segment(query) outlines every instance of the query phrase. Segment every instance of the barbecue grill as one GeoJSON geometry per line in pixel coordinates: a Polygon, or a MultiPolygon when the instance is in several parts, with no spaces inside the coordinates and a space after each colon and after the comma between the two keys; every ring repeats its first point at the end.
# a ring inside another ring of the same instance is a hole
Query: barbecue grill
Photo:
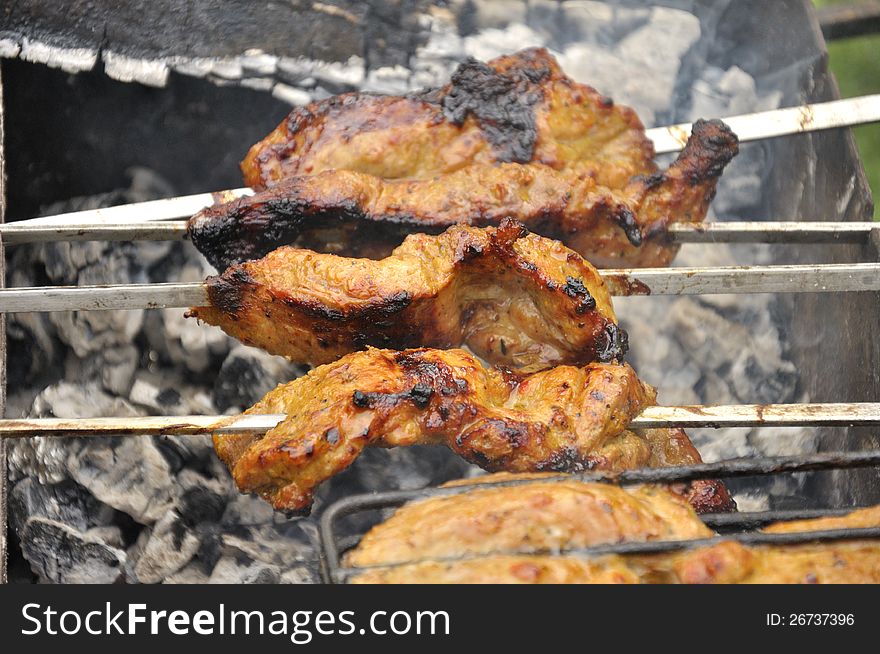
{"type": "MultiPolygon", "coordinates": [[[[744,543],[796,543],[880,537],[880,529],[851,529],[795,534],[762,534],[753,530],[771,521],[830,515],[880,501],[880,402],[880,229],[870,221],[871,199],[851,136],[829,128],[880,120],[880,96],[837,105],[838,91],[822,60],[813,67],[796,94],[805,103],[785,112],[760,113],[729,122],[743,140],[758,140],[800,132],[806,135],[772,141],[774,165],[763,190],[765,209],[774,222],[747,221],[675,226],[670,236],[682,243],[773,243],[776,263],[767,265],[602,271],[615,295],[673,295],[727,293],[791,293],[784,309],[795,362],[811,404],[651,407],[632,426],[731,427],[823,426],[820,453],[742,458],[682,467],[635,470],[615,474],[583,473],[581,479],[624,484],[780,475],[813,471],[833,471],[808,483],[809,492],[820,508],[764,511],[702,516],[709,526],[744,543]]],[[[181,240],[185,235],[182,219],[215,200],[216,194],[202,193],[181,198],[20,221],[3,227],[0,237],[5,245],[61,240],[181,240]]],[[[38,435],[85,436],[108,434],[190,435],[217,432],[265,431],[276,424],[281,416],[155,416],[139,418],[46,419],[11,419],[0,422],[0,462],[5,470],[5,439],[38,435]]],[[[203,284],[121,285],[86,288],[36,288],[0,290],[0,311],[11,312],[188,307],[206,302],[203,284]]],[[[823,48],[820,26],[807,2],[760,3],[727,14],[730,33],[749,34],[748,26],[762,24],[779,33],[757,43],[736,44],[734,50],[761,47],[766,60],[795,61],[823,48]]],[[[343,498],[323,511],[320,525],[325,581],[344,582],[357,570],[341,566],[341,555],[358,537],[340,526],[346,519],[435,495],[466,492],[467,487],[384,492],[343,498]]],[[[635,543],[561,552],[565,556],[667,551],[708,544],[704,541],[635,543]]],[[[648,131],[661,153],[679,149],[686,124],[648,131]]],[[[0,526],[6,527],[6,479],[0,485],[0,526]]],[[[5,581],[6,539],[0,540],[1,578],[5,581]]],[[[834,18],[851,31],[866,23],[834,18]]],[[[5,368],[0,367],[0,388],[6,391],[5,368]]],[[[248,189],[234,189],[229,195],[244,195],[248,189]]],[[[531,483],[520,479],[502,485],[531,483]]],[[[0,257],[0,282],[5,259],[0,257]]]]}

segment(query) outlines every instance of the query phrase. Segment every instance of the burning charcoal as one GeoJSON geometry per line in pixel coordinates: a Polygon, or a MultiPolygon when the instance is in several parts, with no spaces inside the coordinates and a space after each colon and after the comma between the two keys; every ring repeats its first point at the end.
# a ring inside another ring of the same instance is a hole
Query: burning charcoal
{"type": "Polygon", "coordinates": [[[114,583],[121,578],[126,557],[125,552],[110,546],[91,535],[87,535],[62,523],[44,518],[28,518],[21,536],[22,553],[42,582],[57,583],[114,583]]]}
{"type": "Polygon", "coordinates": [[[217,584],[274,584],[280,582],[281,574],[277,567],[258,562],[240,563],[233,557],[225,556],[218,561],[211,574],[208,583],[217,584]]]}
{"type": "MultiPolygon", "coordinates": [[[[232,340],[218,329],[185,318],[181,310],[162,310],[161,315],[161,326],[150,331],[151,344],[158,351],[164,353],[171,362],[183,364],[187,370],[199,373],[205,371],[216,357],[222,357],[228,350],[232,340]]],[[[185,274],[180,281],[203,281],[206,275],[185,274]]]]}
{"type": "MultiPolygon", "coordinates": [[[[255,496],[241,494],[236,491],[234,495],[227,505],[222,521],[222,525],[231,527],[256,525],[272,523],[275,517],[275,512],[269,504],[255,496]]],[[[225,475],[231,488],[231,479],[226,470],[225,475]]]]}
{"type": "Polygon", "coordinates": [[[131,388],[129,398],[134,403],[148,408],[160,415],[185,415],[186,409],[181,394],[171,386],[157,386],[149,378],[160,380],[156,376],[145,373],[139,373],[131,388]]]}
{"type": "Polygon", "coordinates": [[[210,479],[191,469],[187,468],[181,471],[178,477],[178,482],[181,486],[177,510],[183,521],[189,528],[204,522],[218,523],[223,516],[231,489],[228,484],[216,479],[210,479]]]}
{"type": "Polygon", "coordinates": [[[410,76],[410,71],[402,66],[398,65],[393,67],[382,67],[370,70],[367,74],[362,90],[378,93],[389,94],[402,94],[408,91],[410,88],[409,80],[410,76]]]}
{"type": "Polygon", "coordinates": [[[349,469],[333,478],[318,491],[313,511],[317,511],[325,504],[348,495],[379,490],[413,489],[442,483],[451,479],[463,477],[472,466],[445,448],[417,446],[416,447],[387,449],[367,448],[349,469]]]}
{"type": "Polygon", "coordinates": [[[103,502],[129,515],[140,524],[151,524],[160,518],[174,504],[177,489],[168,463],[157,448],[152,438],[145,436],[126,436],[89,439],[88,443],[72,448],[66,464],[73,478],[103,502]]]}
{"type": "Polygon", "coordinates": [[[209,575],[205,573],[200,564],[196,563],[190,563],[177,572],[165,578],[162,583],[171,584],[203,584],[208,582],[209,575]]]}
{"type": "MultiPolygon", "coordinates": [[[[500,29],[484,29],[473,35],[467,36],[464,40],[464,48],[467,55],[482,61],[487,61],[498,56],[519,50],[528,47],[539,47],[547,45],[546,38],[527,25],[515,23],[500,29]]],[[[577,77],[568,70],[566,72],[575,78],[577,77]]]]}
{"type": "Polygon", "coordinates": [[[100,377],[103,388],[107,391],[116,395],[124,396],[128,394],[133,382],[135,371],[139,363],[140,351],[133,345],[124,345],[119,347],[107,349],[92,354],[82,361],[82,375],[86,378],[100,377]]]}
{"type": "Polygon", "coordinates": [[[24,527],[24,522],[27,517],[39,517],[61,522],[80,531],[85,531],[93,527],[109,523],[113,518],[113,509],[103,504],[93,497],[87,490],[70,480],[66,480],[55,484],[43,484],[33,478],[25,478],[18,482],[12,489],[10,494],[12,526],[20,534],[24,527]]]}
{"type": "Polygon", "coordinates": [[[126,568],[128,580],[140,583],[157,583],[178,571],[191,560],[199,548],[200,540],[186,525],[180,515],[175,510],[169,510],[158,520],[152,528],[145,529],[140,535],[136,544],[129,550],[126,568]]]}
{"type": "Polygon", "coordinates": [[[280,583],[285,584],[311,584],[320,583],[320,574],[316,563],[292,567],[282,572],[280,583]]]}
{"type": "MultiPolygon", "coordinates": [[[[708,67],[693,84],[691,91],[692,106],[687,118],[691,120],[712,115],[734,115],[777,108],[780,104],[782,96],[780,91],[770,91],[759,95],[755,79],[736,65],[726,70],[708,67]]],[[[758,204],[767,165],[765,145],[760,144],[746,144],[726,171],[724,180],[719,185],[712,209],[720,216],[737,216],[758,204]]]]}
{"type": "Polygon", "coordinates": [[[246,409],[254,404],[277,385],[294,379],[302,375],[304,370],[289,363],[283,358],[271,355],[259,349],[237,345],[232,350],[224,361],[214,384],[214,403],[220,411],[241,410],[246,409]]]}
{"type": "MultiPolygon", "coordinates": [[[[137,411],[127,402],[104,393],[94,381],[80,386],[65,381],[43,389],[34,401],[28,415],[35,417],[53,417],[66,418],[121,415],[138,415],[137,411]]],[[[84,443],[37,437],[25,439],[16,439],[12,444],[9,455],[11,467],[16,472],[13,476],[34,476],[42,482],[57,482],[67,478],[66,462],[69,452],[77,450],[84,443]]]]}
{"type": "Polygon", "coordinates": [[[589,39],[575,43],[565,48],[560,59],[560,64],[575,80],[586,83],[611,96],[617,101],[632,106],[646,125],[656,124],[656,114],[667,111],[672,105],[682,58],[701,36],[700,20],[690,14],[673,8],[655,7],[650,10],[615,8],[614,18],[616,30],[630,26],[635,28],[614,45],[607,44],[598,34],[595,40],[589,39]],[[647,21],[636,28],[641,20],[647,21]],[[663,52],[663,56],[655,56],[659,52],[663,52]]]}
{"type": "Polygon", "coordinates": [[[119,527],[111,525],[95,526],[85,532],[86,537],[97,539],[112,547],[123,549],[125,548],[125,538],[122,531],[119,527]]]}

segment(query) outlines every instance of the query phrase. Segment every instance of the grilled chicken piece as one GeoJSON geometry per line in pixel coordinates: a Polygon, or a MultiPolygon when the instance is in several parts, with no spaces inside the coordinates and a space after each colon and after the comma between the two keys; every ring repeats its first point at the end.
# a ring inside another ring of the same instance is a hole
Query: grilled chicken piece
{"type": "MultiPolygon", "coordinates": [[[[633,417],[655,401],[655,390],[640,381],[629,365],[591,364],[581,368],[562,366],[529,375],[518,375],[502,368],[485,368],[475,356],[461,350],[379,350],[370,348],[313,370],[308,375],[276,388],[245,413],[287,415],[286,419],[265,434],[214,435],[215,447],[242,492],[256,492],[278,509],[303,510],[309,507],[315,487],[348,467],[366,446],[445,445],[469,461],[491,471],[529,472],[598,469],[621,470],[640,466],[698,462],[700,457],[681,430],[666,430],[662,438],[656,433],[651,437],[625,429],[633,417]],[[680,452],[680,462],[668,458],[672,451],[680,452]],[[662,441],[681,441],[670,448],[662,441]]],[[[715,499],[728,497],[722,486],[711,494],[715,499]]]]}
{"type": "Polygon", "coordinates": [[[564,363],[578,365],[597,360],[611,362],[626,351],[626,335],[617,325],[609,294],[598,272],[578,255],[556,242],[531,234],[518,222],[507,220],[498,229],[455,226],[438,236],[412,235],[385,260],[351,259],[299,249],[281,247],[261,260],[235,266],[207,281],[211,306],[191,309],[190,315],[220,327],[243,342],[303,363],[323,364],[370,345],[397,348],[424,346],[441,348],[464,345],[491,363],[532,370],[564,363]]]}
{"type": "Polygon", "coordinates": [[[530,483],[526,485],[479,488],[482,484],[532,478],[539,479],[545,475],[500,473],[463,482],[454,482],[446,487],[477,485],[466,492],[413,502],[396,511],[392,517],[369,531],[354,550],[346,556],[346,565],[360,567],[392,564],[517,550],[526,547],[535,553],[621,542],[705,538],[715,535],[697,516],[684,498],[664,488],[653,486],[622,488],[606,483],[586,483],[573,479],[530,483]]]}
{"type": "Polygon", "coordinates": [[[537,233],[560,240],[598,266],[664,266],[670,262],[679,249],[666,238],[666,226],[672,222],[703,222],[722,170],[737,151],[737,138],[721,121],[698,121],[684,150],[666,172],[632,177],[615,187],[607,186],[586,169],[570,168],[559,171],[540,164],[474,164],[434,178],[422,180],[388,180],[365,173],[341,169],[286,179],[261,193],[204,209],[188,221],[189,238],[220,271],[232,264],[262,256],[281,244],[293,243],[318,250],[341,251],[354,256],[382,256],[409,231],[438,231],[452,224],[496,225],[506,217],[515,217],[537,233]]]}
{"type": "Polygon", "coordinates": [[[472,59],[460,65],[447,86],[407,96],[387,96],[350,92],[295,109],[270,135],[252,147],[241,165],[246,184],[258,190],[292,176],[311,175],[326,170],[352,170],[388,179],[424,179],[455,171],[467,165],[506,162],[537,162],[558,170],[576,166],[595,176],[599,184],[620,188],[633,176],[654,174],[653,147],[633,109],[616,105],[589,86],[576,83],[564,75],[555,59],[545,49],[528,49],[484,63],[472,59]]]}
{"type": "MultiPolygon", "coordinates": [[[[461,561],[425,560],[399,566],[365,571],[352,578],[353,583],[663,583],[707,584],[880,583],[880,542],[873,539],[819,544],[760,546],[747,547],[733,541],[677,553],[651,555],[601,556],[590,558],[520,554],[494,554],[461,561]]],[[[880,526],[880,506],[853,512],[847,516],[772,525],[765,532],[799,532],[829,529],[880,526]]],[[[382,560],[382,555],[373,548],[377,539],[367,540],[374,532],[381,531],[390,521],[373,529],[362,541],[375,556],[368,560],[382,560]]],[[[598,542],[610,542],[617,532],[616,525],[606,531],[590,536],[598,542]]],[[[431,524],[426,518],[420,526],[434,533],[443,526],[431,524]]],[[[585,538],[579,535],[564,547],[577,547],[585,538]]],[[[350,565],[365,565],[353,561],[363,545],[352,553],[350,565]]],[[[393,549],[394,554],[384,563],[389,564],[398,559],[393,549]]],[[[515,545],[532,544],[525,537],[515,545]]],[[[496,523],[499,529],[505,529],[506,523],[496,523]]],[[[490,524],[489,517],[483,515],[484,524],[490,524]]],[[[459,533],[449,535],[450,539],[460,538],[459,533]]],[[[679,538],[701,537],[684,535],[679,538]]]]}

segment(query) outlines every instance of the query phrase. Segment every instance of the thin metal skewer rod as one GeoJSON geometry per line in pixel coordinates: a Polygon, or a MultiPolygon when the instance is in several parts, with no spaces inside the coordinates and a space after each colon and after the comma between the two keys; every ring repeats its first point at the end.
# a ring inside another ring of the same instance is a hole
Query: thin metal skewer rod
{"type": "MultiPolygon", "coordinates": [[[[880,94],[878,94],[723,118],[743,142],[835,128],[847,127],[880,121],[880,94]]],[[[40,226],[87,225],[158,221],[190,217],[205,207],[234,198],[252,194],[248,187],[212,193],[205,193],[37,218],[15,222],[18,227],[40,226]]],[[[646,134],[652,141],[658,154],[680,151],[690,134],[691,123],[646,129],[646,134]]]]}
{"type": "Polygon", "coordinates": [[[15,226],[42,226],[61,227],[67,225],[81,226],[86,225],[119,224],[169,220],[189,217],[207,206],[254,194],[252,189],[246,187],[229,190],[197,194],[115,206],[111,207],[39,217],[15,222],[15,226]]]}
{"type": "MultiPolygon", "coordinates": [[[[774,427],[797,426],[863,426],[880,425],[880,403],[833,403],[827,404],[719,405],[648,407],[630,423],[629,427],[635,429],[667,427],[774,427]]],[[[235,416],[166,416],[85,418],[81,419],[45,418],[0,419],[0,434],[4,437],[133,435],[171,435],[180,436],[219,433],[264,433],[274,427],[286,417],[281,414],[250,414],[235,416]]]]}
{"type": "Polygon", "coordinates": [[[799,222],[791,221],[745,222],[734,221],[730,222],[688,223],[673,223],[667,226],[667,232],[674,243],[773,243],[796,244],[819,243],[867,243],[873,231],[880,234],[880,222],[799,222]]]}
{"type": "MultiPolygon", "coordinates": [[[[680,268],[614,269],[599,271],[613,296],[777,293],[880,291],[880,263],[856,264],[781,265],[759,266],[680,268]]],[[[211,305],[205,283],[160,283],[156,284],[27,287],[0,289],[0,313],[43,312],[78,310],[151,309],[211,305]]]]}
{"type": "MultiPolygon", "coordinates": [[[[792,244],[815,243],[866,243],[873,231],[880,233],[880,222],[744,222],[674,223],[668,226],[667,233],[674,243],[781,243],[792,244]]],[[[0,235],[5,245],[42,242],[67,241],[143,241],[185,240],[187,236],[187,222],[181,220],[91,224],[81,221],[58,224],[26,225],[19,223],[0,224],[0,235]]]]}
{"type": "MultiPolygon", "coordinates": [[[[739,137],[740,143],[842,127],[847,127],[880,121],[880,94],[859,97],[760,112],[722,119],[739,137]]],[[[691,132],[691,122],[676,125],[649,129],[645,133],[653,141],[657,154],[681,151],[691,132]]]]}

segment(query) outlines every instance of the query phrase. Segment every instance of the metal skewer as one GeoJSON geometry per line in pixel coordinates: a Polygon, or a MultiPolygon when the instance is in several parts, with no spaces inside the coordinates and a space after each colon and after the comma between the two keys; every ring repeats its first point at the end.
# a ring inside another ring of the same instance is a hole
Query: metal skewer
{"type": "MultiPolygon", "coordinates": [[[[873,291],[880,291],[880,263],[854,264],[784,265],[680,268],[611,269],[599,271],[612,295],[622,296],[641,295],[675,295],[873,291]]],[[[26,287],[0,289],[0,313],[43,312],[78,310],[151,309],[211,305],[205,283],[158,283],[119,285],[26,287]]]]}
{"type": "MultiPolygon", "coordinates": [[[[212,193],[206,193],[30,219],[0,227],[0,235],[11,243],[18,243],[79,237],[75,240],[88,240],[85,232],[106,225],[107,231],[91,239],[128,240],[153,237],[142,235],[150,230],[142,223],[188,218],[207,206],[252,194],[248,187],[212,193]],[[131,228],[135,236],[125,236],[121,226],[126,224],[140,224],[131,228]],[[52,238],[47,237],[45,232],[35,228],[49,228],[52,238]],[[32,238],[26,235],[30,229],[36,230],[32,238]],[[64,230],[58,233],[51,232],[52,228],[64,230]]],[[[742,142],[851,126],[880,121],[880,94],[822,103],[818,103],[724,118],[742,142]]],[[[658,154],[676,152],[682,148],[690,133],[691,123],[647,129],[646,134],[652,141],[658,154]]],[[[183,228],[179,226],[167,231],[156,231],[157,238],[183,238],[183,228]]]]}
{"type": "MultiPolygon", "coordinates": [[[[740,142],[747,142],[782,136],[806,133],[841,127],[847,127],[880,121],[880,94],[759,112],[722,119],[738,137],[740,142]]],[[[653,141],[657,154],[669,153],[681,150],[691,133],[691,122],[677,125],[647,129],[646,134],[653,141]]]]}
{"type": "MultiPolygon", "coordinates": [[[[860,426],[880,425],[880,403],[835,403],[829,404],[716,405],[653,407],[647,408],[628,425],[633,429],[642,429],[666,427],[711,427],[860,426]]],[[[0,419],[0,434],[4,437],[134,435],[171,435],[180,436],[219,433],[265,433],[287,417],[282,414],[249,414],[234,416],[164,416],[84,418],[80,419],[44,418],[0,419]]]]}
{"type": "MultiPolygon", "coordinates": [[[[675,223],[668,226],[666,233],[675,243],[783,243],[792,244],[815,243],[866,243],[872,232],[880,232],[880,222],[737,222],[675,223]]],[[[183,220],[101,223],[89,223],[78,220],[61,225],[56,223],[34,225],[27,221],[0,225],[0,236],[6,246],[27,243],[65,241],[140,241],[187,240],[187,222],[183,220]]]]}

